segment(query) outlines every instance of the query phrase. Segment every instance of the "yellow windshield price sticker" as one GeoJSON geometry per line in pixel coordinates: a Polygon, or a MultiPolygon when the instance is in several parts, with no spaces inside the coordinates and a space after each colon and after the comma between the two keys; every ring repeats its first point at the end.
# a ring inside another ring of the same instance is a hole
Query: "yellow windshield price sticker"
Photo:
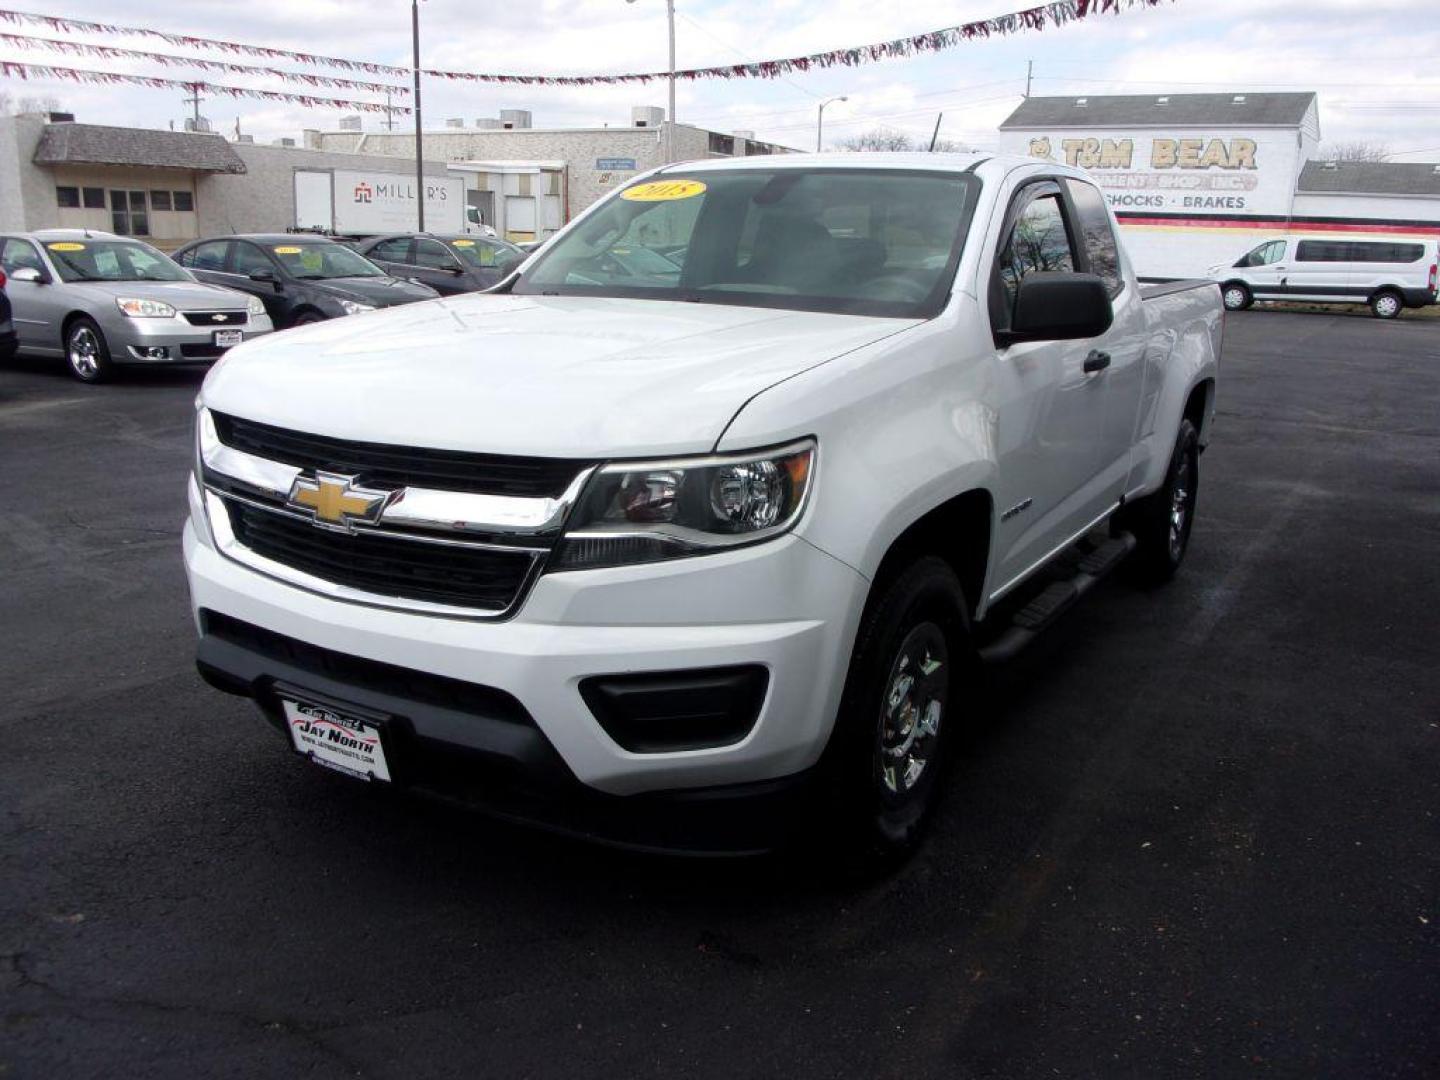
{"type": "Polygon", "coordinates": [[[287,255],[296,255],[302,253],[302,248],[298,246],[278,246],[273,249],[276,254],[287,255]]]}
{"type": "Polygon", "coordinates": [[[461,247],[463,248],[475,246],[475,241],[468,239],[457,239],[452,242],[454,247],[461,247]]]}
{"type": "Polygon", "coordinates": [[[47,245],[50,250],[60,252],[73,252],[85,250],[85,245],[81,243],[71,242],[58,242],[47,245]]]}
{"type": "Polygon", "coordinates": [[[689,198],[703,194],[707,189],[706,184],[696,180],[666,180],[643,183],[628,188],[621,192],[621,198],[632,201],[669,201],[689,198]]]}

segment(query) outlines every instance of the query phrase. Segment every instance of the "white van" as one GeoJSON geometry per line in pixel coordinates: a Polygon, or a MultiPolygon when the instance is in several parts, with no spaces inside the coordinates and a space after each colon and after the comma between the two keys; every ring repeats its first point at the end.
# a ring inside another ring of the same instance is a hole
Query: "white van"
{"type": "Polygon", "coordinates": [[[1422,307],[1437,302],[1437,238],[1405,237],[1389,239],[1289,236],[1263,241],[1230,266],[1220,265],[1209,268],[1208,275],[1220,283],[1227,310],[1247,309],[1256,299],[1368,304],[1377,318],[1395,319],[1404,307],[1422,307]]]}

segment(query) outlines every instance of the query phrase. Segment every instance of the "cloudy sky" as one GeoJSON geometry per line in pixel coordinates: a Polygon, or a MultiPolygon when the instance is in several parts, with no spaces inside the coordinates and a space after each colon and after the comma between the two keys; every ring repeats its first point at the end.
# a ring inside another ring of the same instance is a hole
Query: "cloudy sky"
{"type": "MultiPolygon", "coordinates": [[[[829,70],[772,82],[711,81],[680,86],[678,119],[719,130],[754,129],[761,138],[807,149],[814,146],[816,104],[827,97],[849,97],[826,108],[826,142],[884,125],[926,138],[942,110],[944,137],[981,148],[993,147],[996,127],[1021,98],[1027,61],[1034,61],[1034,94],[1318,90],[1324,141],[1382,142],[1400,160],[1440,160],[1440,27],[1432,0],[1179,0],[1156,8],[968,45],[927,57],[829,70]]],[[[568,74],[662,69],[665,65],[665,0],[532,0],[526,3],[478,4],[471,0],[423,0],[421,66],[455,70],[568,74]]],[[[788,56],[888,39],[1013,10],[1034,0],[826,0],[764,0],[677,0],[678,65],[688,67],[788,56]]],[[[183,3],[99,0],[20,0],[23,10],[402,65],[410,62],[409,3],[404,0],[187,0],[183,3]]],[[[423,86],[427,129],[453,116],[472,121],[508,107],[532,109],[537,126],[625,124],[632,104],[664,104],[665,86],[562,88],[476,86],[430,80],[423,86]]],[[[52,96],[83,121],[163,127],[187,114],[178,91],[0,80],[0,94],[52,96]]],[[[334,129],[340,113],[222,97],[202,106],[218,130],[240,129],[263,141],[311,127],[334,129]]],[[[0,44],[0,59],[184,78],[190,73],[145,64],[66,56],[0,44]]],[[[214,82],[287,90],[286,85],[232,74],[195,74],[214,82]]],[[[95,38],[106,43],[171,54],[181,51],[154,40],[95,38]]],[[[0,24],[0,32],[62,37],[41,27],[0,24]]],[[[350,91],[318,90],[333,96],[359,96],[350,91]]]]}

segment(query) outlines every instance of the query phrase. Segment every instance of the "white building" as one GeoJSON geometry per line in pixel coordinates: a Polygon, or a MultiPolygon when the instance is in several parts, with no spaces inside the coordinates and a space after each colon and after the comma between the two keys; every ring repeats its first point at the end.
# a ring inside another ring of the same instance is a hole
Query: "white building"
{"type": "Polygon", "coordinates": [[[1198,274],[1208,265],[1238,257],[1266,235],[1291,228],[1297,180],[1318,147],[1320,132],[1316,94],[1308,92],[1048,97],[1028,97],[1000,127],[1000,150],[1065,162],[1091,171],[1103,189],[1126,235],[1127,246],[1141,276],[1182,277],[1198,274]]]}

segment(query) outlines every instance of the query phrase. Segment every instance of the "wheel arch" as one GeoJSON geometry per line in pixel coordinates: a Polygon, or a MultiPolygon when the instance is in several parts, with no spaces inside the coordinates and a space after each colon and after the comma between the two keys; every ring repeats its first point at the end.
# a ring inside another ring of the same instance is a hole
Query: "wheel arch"
{"type": "Polygon", "coordinates": [[[1182,418],[1190,420],[1197,430],[1200,446],[1204,446],[1208,440],[1215,393],[1215,377],[1207,377],[1198,381],[1190,391],[1182,412],[1182,418]]]}
{"type": "Polygon", "coordinates": [[[969,608],[968,614],[973,620],[982,611],[994,529],[994,500],[988,489],[978,487],[969,489],[948,499],[924,513],[899,533],[882,556],[871,584],[870,596],[877,596],[914,560],[926,555],[935,555],[945,560],[956,573],[969,608]]]}

